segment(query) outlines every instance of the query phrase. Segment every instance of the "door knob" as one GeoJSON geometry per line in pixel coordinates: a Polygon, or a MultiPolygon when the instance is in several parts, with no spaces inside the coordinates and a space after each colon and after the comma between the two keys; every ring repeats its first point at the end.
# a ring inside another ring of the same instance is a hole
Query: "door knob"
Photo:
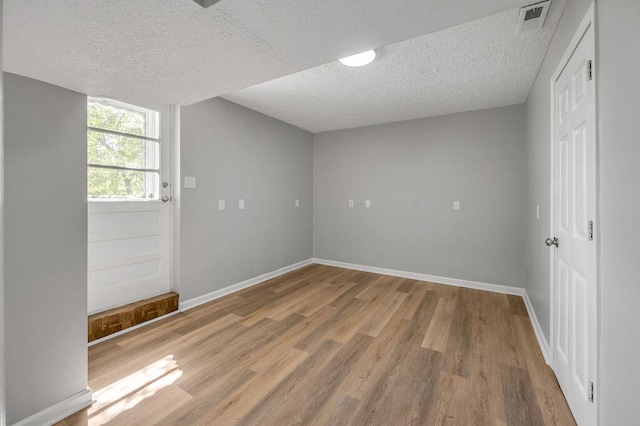
{"type": "Polygon", "coordinates": [[[166,196],[161,197],[161,201],[163,202],[167,202],[172,200],[172,197],[168,196],[164,195],[166,196]]]}
{"type": "Polygon", "coordinates": [[[559,242],[557,237],[552,238],[547,238],[545,241],[546,245],[550,247],[553,245],[557,247],[559,246],[559,242]]]}

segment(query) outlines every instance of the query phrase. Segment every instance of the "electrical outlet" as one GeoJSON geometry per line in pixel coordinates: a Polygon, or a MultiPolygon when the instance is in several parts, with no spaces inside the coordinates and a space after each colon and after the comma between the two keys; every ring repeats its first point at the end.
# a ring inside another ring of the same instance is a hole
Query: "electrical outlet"
{"type": "Polygon", "coordinates": [[[371,200],[365,200],[365,208],[371,208],[371,200]]]}
{"type": "Polygon", "coordinates": [[[354,200],[349,200],[348,203],[349,208],[353,208],[354,206],[354,200]]]}
{"type": "Polygon", "coordinates": [[[238,203],[238,207],[240,211],[241,210],[245,209],[245,200],[243,199],[239,199],[238,203]]]}
{"type": "Polygon", "coordinates": [[[453,210],[455,211],[459,211],[461,209],[460,205],[460,201],[453,201],[453,210]]]}
{"type": "Polygon", "coordinates": [[[185,176],[184,179],[184,188],[187,189],[195,189],[196,187],[196,177],[189,176],[185,176]]]}
{"type": "Polygon", "coordinates": [[[218,203],[218,207],[219,211],[224,211],[225,209],[225,200],[219,200],[218,203]]]}

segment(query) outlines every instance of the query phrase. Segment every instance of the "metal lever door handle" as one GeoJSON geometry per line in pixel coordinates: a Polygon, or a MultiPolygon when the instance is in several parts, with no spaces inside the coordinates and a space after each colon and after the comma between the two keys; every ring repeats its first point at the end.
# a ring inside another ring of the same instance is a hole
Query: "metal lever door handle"
{"type": "Polygon", "coordinates": [[[557,247],[559,246],[559,242],[557,237],[552,238],[547,238],[545,241],[546,245],[550,247],[553,245],[557,247]]]}
{"type": "Polygon", "coordinates": [[[168,196],[164,195],[166,196],[161,197],[160,201],[161,200],[163,202],[167,202],[172,200],[172,197],[168,196]]]}

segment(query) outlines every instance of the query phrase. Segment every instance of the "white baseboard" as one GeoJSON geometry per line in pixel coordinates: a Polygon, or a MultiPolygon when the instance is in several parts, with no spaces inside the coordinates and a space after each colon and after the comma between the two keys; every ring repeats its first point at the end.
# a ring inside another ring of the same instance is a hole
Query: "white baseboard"
{"type": "Polygon", "coordinates": [[[329,260],[313,258],[313,263],[363,271],[393,276],[456,286],[513,295],[517,295],[523,297],[534,331],[545,360],[548,365],[551,365],[550,347],[545,337],[534,310],[528,295],[524,288],[485,283],[430,275],[361,265],[329,260]]]}
{"type": "Polygon", "coordinates": [[[312,262],[320,264],[381,274],[404,278],[413,279],[468,288],[507,294],[523,296],[524,292],[523,288],[471,281],[410,272],[383,268],[353,264],[323,259],[314,258],[312,262]]]}
{"type": "Polygon", "coordinates": [[[551,355],[550,346],[543,332],[532,304],[527,292],[525,290],[523,297],[529,316],[531,322],[537,339],[546,363],[550,366],[552,366],[552,360],[551,355]]]}
{"type": "Polygon", "coordinates": [[[233,293],[260,283],[308,265],[313,264],[312,259],[308,259],[279,269],[275,271],[263,274],[258,276],[206,294],[179,303],[179,309],[181,312],[195,307],[233,293]]]}
{"type": "Polygon", "coordinates": [[[94,403],[92,392],[90,388],[86,389],[60,402],[24,419],[14,424],[13,426],[34,426],[51,425],[85,408],[94,403]]]}

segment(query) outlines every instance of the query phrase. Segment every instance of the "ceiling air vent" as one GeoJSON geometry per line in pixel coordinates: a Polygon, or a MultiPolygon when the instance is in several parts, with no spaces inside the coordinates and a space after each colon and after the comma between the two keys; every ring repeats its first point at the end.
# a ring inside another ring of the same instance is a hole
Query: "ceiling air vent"
{"type": "Polygon", "coordinates": [[[204,8],[207,8],[211,6],[220,1],[221,0],[193,0],[197,3],[204,8]]]}
{"type": "Polygon", "coordinates": [[[518,22],[517,33],[534,29],[542,28],[551,2],[550,0],[523,7],[520,11],[518,22]]]}

